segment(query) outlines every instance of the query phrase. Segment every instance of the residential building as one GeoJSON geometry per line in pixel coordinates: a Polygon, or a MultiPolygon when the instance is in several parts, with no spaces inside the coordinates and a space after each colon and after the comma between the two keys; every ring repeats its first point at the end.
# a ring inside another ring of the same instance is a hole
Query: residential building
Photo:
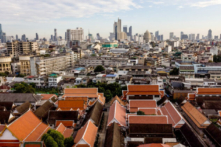
{"type": "Polygon", "coordinates": [[[51,74],[54,71],[58,71],[66,69],[74,66],[75,60],[73,52],[69,53],[66,53],[55,56],[49,57],[38,56],[34,56],[30,58],[31,74],[31,75],[36,76],[42,76],[51,74]]]}
{"type": "Polygon", "coordinates": [[[33,56],[27,55],[21,55],[19,56],[20,68],[20,74],[25,75],[31,75],[31,71],[30,58],[33,56]]]}
{"type": "Polygon", "coordinates": [[[0,73],[4,73],[7,72],[11,73],[12,72],[11,69],[11,63],[12,61],[10,56],[0,56],[0,73]]]}
{"type": "Polygon", "coordinates": [[[77,28],[73,30],[69,29],[67,31],[67,39],[68,47],[71,47],[69,43],[72,41],[76,40],[80,42],[82,42],[84,39],[84,30],[81,28],[77,28]]]}
{"type": "Polygon", "coordinates": [[[59,82],[62,80],[62,75],[59,73],[51,73],[48,77],[48,86],[51,87],[57,87],[59,82]]]}

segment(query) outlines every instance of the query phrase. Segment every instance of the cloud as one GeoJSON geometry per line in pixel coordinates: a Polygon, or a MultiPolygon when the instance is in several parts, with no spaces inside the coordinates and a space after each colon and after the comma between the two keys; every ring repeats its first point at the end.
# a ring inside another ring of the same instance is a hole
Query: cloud
{"type": "Polygon", "coordinates": [[[194,7],[201,7],[201,8],[210,6],[215,5],[220,5],[221,4],[221,0],[209,0],[205,1],[200,1],[192,4],[191,6],[194,7]]]}
{"type": "Polygon", "coordinates": [[[141,8],[142,7],[138,4],[134,2],[136,0],[107,0],[109,1],[103,0],[49,0],[1,0],[0,9],[0,18],[3,20],[9,20],[35,22],[45,22],[62,18],[66,18],[73,17],[73,18],[88,17],[92,16],[96,14],[108,14],[120,11],[127,11],[129,10],[141,8]]]}
{"type": "Polygon", "coordinates": [[[182,9],[183,7],[184,6],[179,6],[178,9],[182,9]]]}

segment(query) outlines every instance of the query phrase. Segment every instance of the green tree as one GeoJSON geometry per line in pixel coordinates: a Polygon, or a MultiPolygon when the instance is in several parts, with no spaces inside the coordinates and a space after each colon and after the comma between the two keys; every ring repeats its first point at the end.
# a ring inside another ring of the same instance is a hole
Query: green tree
{"type": "Polygon", "coordinates": [[[46,134],[43,135],[41,139],[45,143],[46,147],[65,147],[64,142],[64,136],[59,132],[55,130],[51,129],[49,129],[46,134]]]}
{"type": "Polygon", "coordinates": [[[179,69],[177,68],[172,68],[174,69],[170,71],[170,75],[179,75],[179,69]]]}
{"type": "Polygon", "coordinates": [[[109,102],[113,97],[112,92],[110,90],[106,90],[104,94],[105,98],[106,96],[106,101],[109,102]]]}
{"type": "Polygon", "coordinates": [[[150,45],[154,48],[156,45],[153,41],[149,43],[152,44],[150,45]]]}
{"type": "Polygon", "coordinates": [[[99,65],[95,68],[94,72],[101,72],[105,70],[103,66],[99,65]]]}
{"type": "Polygon", "coordinates": [[[74,143],[73,137],[68,137],[70,138],[65,138],[64,143],[65,147],[71,147],[75,144],[74,143]]]}
{"type": "Polygon", "coordinates": [[[142,111],[137,111],[137,115],[144,115],[146,114],[142,111]]]}
{"type": "Polygon", "coordinates": [[[32,87],[32,85],[28,85],[28,84],[23,82],[21,83],[17,83],[14,85],[15,91],[15,93],[35,93],[35,88],[32,87]]]}

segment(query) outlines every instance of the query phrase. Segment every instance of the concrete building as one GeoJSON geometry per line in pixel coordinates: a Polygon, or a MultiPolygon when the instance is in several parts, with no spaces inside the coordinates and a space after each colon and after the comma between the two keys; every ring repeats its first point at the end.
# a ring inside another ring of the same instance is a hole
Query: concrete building
{"type": "Polygon", "coordinates": [[[6,43],[7,47],[7,54],[11,56],[13,58],[18,58],[20,54],[21,55],[26,54],[31,54],[35,51],[39,49],[38,48],[37,42],[24,42],[14,41],[12,42],[8,42],[6,43]]]}
{"type": "Polygon", "coordinates": [[[54,29],[54,41],[57,41],[57,29],[54,29]]]}
{"type": "Polygon", "coordinates": [[[36,76],[42,76],[51,74],[53,71],[57,71],[64,70],[66,69],[74,66],[74,53],[72,52],[70,53],[61,54],[59,55],[50,57],[46,57],[38,56],[32,57],[30,58],[31,70],[31,75],[36,76]]]}
{"type": "Polygon", "coordinates": [[[84,39],[84,30],[81,28],[77,28],[74,30],[68,29],[66,34],[67,34],[66,38],[67,36],[67,42],[69,47],[70,47],[69,43],[72,41],[77,40],[80,42],[82,42],[84,39]]]}
{"type": "Polygon", "coordinates": [[[151,35],[148,30],[144,33],[144,39],[145,43],[149,43],[151,39],[151,35]]]}
{"type": "Polygon", "coordinates": [[[20,68],[20,74],[25,75],[31,75],[31,72],[30,59],[32,56],[28,55],[21,55],[23,56],[19,56],[20,68]]]}
{"type": "Polygon", "coordinates": [[[9,56],[0,56],[0,73],[8,72],[11,73],[11,57],[9,56]]]}
{"type": "Polygon", "coordinates": [[[212,35],[212,31],[211,28],[208,32],[208,40],[212,40],[213,39],[212,35]]]}
{"type": "Polygon", "coordinates": [[[174,35],[174,33],[172,32],[170,32],[170,39],[173,39],[174,35]]]}

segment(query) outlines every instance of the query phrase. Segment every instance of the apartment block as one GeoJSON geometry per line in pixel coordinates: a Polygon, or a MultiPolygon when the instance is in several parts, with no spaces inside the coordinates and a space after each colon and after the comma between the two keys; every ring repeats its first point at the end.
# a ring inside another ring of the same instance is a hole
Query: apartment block
{"type": "Polygon", "coordinates": [[[30,75],[31,73],[30,58],[33,56],[25,55],[21,55],[23,56],[19,56],[20,68],[20,74],[26,75],[30,75]]]}
{"type": "Polygon", "coordinates": [[[8,72],[11,73],[11,57],[5,56],[0,56],[0,73],[8,72]]]}
{"type": "Polygon", "coordinates": [[[70,53],[61,54],[59,55],[50,57],[46,57],[38,56],[32,57],[30,58],[31,70],[31,75],[36,76],[42,76],[51,74],[53,71],[57,71],[64,70],[66,69],[74,66],[74,53],[72,52],[70,53]]]}

